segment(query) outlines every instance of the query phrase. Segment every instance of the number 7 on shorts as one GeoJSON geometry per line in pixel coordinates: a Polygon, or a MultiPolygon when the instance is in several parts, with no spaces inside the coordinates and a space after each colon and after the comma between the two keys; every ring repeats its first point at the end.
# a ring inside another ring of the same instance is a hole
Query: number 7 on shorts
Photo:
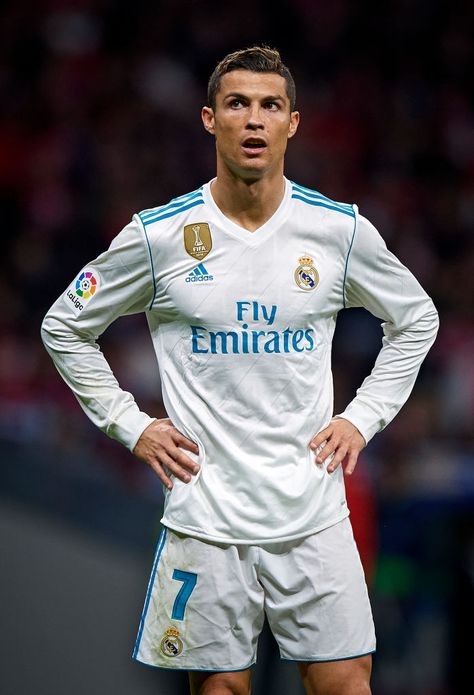
{"type": "Polygon", "coordinates": [[[183,583],[175,599],[173,606],[171,618],[178,620],[183,620],[186,606],[188,601],[197,581],[197,574],[176,569],[174,569],[172,578],[183,583]]]}

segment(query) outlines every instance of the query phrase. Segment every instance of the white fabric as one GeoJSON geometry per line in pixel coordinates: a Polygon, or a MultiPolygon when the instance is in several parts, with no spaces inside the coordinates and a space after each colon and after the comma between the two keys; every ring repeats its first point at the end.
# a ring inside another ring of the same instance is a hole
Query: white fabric
{"type": "Polygon", "coordinates": [[[211,540],[238,543],[263,543],[302,537],[332,525],[348,515],[341,467],[332,475],[316,465],[308,442],[333,416],[331,345],[338,311],[345,306],[364,306],[383,320],[384,340],[376,365],[342,415],[356,425],[367,441],[394,417],[411,392],[420,365],[435,336],[438,323],[434,305],[410,272],[389,252],[377,231],[354,207],[337,203],[288,181],[279,210],[260,228],[251,234],[226,218],[214,203],[209,184],[162,207],[141,213],[116,237],[109,250],[90,263],[48,312],[43,325],[43,340],[63,377],[73,390],[86,413],[102,430],[132,449],[152,417],[140,411],[130,394],[121,391],[95,340],[119,315],[145,311],[158,361],[166,410],[176,427],[199,445],[200,474],[187,485],[175,479],[172,492],[166,492],[164,524],[180,532],[211,540]],[[213,248],[199,261],[185,249],[183,228],[200,223],[209,225],[213,248]],[[88,272],[94,276],[97,288],[92,296],[78,299],[76,288],[88,272]]]}
{"type": "Polygon", "coordinates": [[[257,644],[265,613],[284,659],[300,661],[330,661],[361,656],[375,651],[375,631],[363,571],[348,518],[312,536],[297,540],[260,546],[248,545],[222,545],[178,535],[168,529],[159,544],[133,657],[151,666],[176,669],[224,671],[245,669],[256,661],[257,644]],[[184,580],[189,578],[194,585],[180,618],[173,618],[173,608],[185,581],[172,578],[177,569],[185,570],[184,580]],[[170,627],[173,631],[171,650],[164,642],[170,627]]]}

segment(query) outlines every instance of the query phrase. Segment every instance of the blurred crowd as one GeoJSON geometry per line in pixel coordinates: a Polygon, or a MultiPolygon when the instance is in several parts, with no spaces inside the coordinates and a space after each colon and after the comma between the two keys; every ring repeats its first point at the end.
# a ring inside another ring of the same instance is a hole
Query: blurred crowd
{"type": "MultiPolygon", "coordinates": [[[[249,4],[198,0],[163,0],[155,2],[112,0],[16,0],[2,4],[0,28],[0,200],[3,228],[0,234],[0,437],[81,453],[83,466],[96,465],[147,494],[149,480],[126,451],[93,429],[53,369],[38,336],[43,313],[85,263],[99,254],[136,211],[162,204],[201,185],[214,175],[213,141],[200,124],[200,108],[205,102],[207,79],[218,60],[231,50],[262,42],[278,47],[295,77],[302,124],[287,153],[287,176],[336,200],[358,203],[361,212],[377,226],[391,250],[407,264],[433,298],[442,317],[439,337],[424,366],[413,396],[394,423],[372,443],[364,457],[383,516],[392,504],[414,499],[451,501],[474,497],[473,451],[474,413],[474,305],[474,6],[468,1],[391,0],[385,3],[312,0],[262,0],[249,4]]],[[[133,392],[142,408],[158,416],[163,413],[158,376],[143,316],[119,320],[105,335],[101,344],[122,385],[133,392]]],[[[369,369],[380,344],[380,327],[369,317],[357,311],[343,315],[334,350],[337,403],[343,407],[369,369]]],[[[396,566],[402,590],[412,570],[396,566]]]]}
{"type": "MultiPolygon", "coordinates": [[[[206,81],[215,64],[228,51],[260,40],[278,46],[295,76],[302,121],[300,132],[288,149],[288,176],[337,200],[353,202],[376,224],[392,250],[410,267],[435,300],[441,314],[441,330],[414,397],[384,437],[380,458],[389,462],[386,484],[427,484],[445,486],[457,474],[457,451],[471,448],[473,434],[474,370],[470,369],[474,347],[473,305],[474,249],[474,158],[473,47],[474,13],[470,2],[451,4],[418,0],[385,3],[383,10],[369,3],[302,1],[253,3],[252,8],[215,2],[174,0],[128,3],[109,0],[54,0],[32,3],[21,0],[4,5],[0,27],[0,196],[2,213],[0,298],[2,307],[0,347],[1,433],[21,438],[50,439],[60,446],[85,446],[81,423],[83,416],[52,369],[37,336],[44,311],[83,265],[102,251],[136,211],[161,204],[202,184],[213,175],[213,142],[201,127],[199,111],[205,100],[206,81]],[[410,462],[419,455],[418,441],[427,446],[435,438],[435,451],[422,453],[430,468],[410,462]]],[[[130,318],[104,338],[104,348],[119,375],[143,406],[160,411],[159,385],[143,321],[130,318]]],[[[338,398],[342,405],[369,367],[379,340],[367,318],[359,315],[345,322],[335,353],[346,358],[344,372],[336,372],[338,398]]]]}

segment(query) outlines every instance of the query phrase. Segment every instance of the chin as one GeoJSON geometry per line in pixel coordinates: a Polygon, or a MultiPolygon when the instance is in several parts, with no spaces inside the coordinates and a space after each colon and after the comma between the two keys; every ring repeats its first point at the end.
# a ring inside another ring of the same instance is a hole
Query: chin
{"type": "Polygon", "coordinates": [[[266,169],[255,167],[248,167],[239,171],[238,176],[242,179],[250,182],[262,179],[267,171],[266,169]]]}
{"type": "Polygon", "coordinates": [[[255,159],[256,160],[248,160],[242,163],[238,168],[241,172],[245,172],[257,174],[262,175],[271,169],[267,162],[260,161],[255,159]]]}
{"type": "Polygon", "coordinates": [[[226,164],[227,169],[235,176],[244,180],[256,180],[262,178],[271,168],[267,162],[255,160],[235,161],[227,161],[226,164]]]}

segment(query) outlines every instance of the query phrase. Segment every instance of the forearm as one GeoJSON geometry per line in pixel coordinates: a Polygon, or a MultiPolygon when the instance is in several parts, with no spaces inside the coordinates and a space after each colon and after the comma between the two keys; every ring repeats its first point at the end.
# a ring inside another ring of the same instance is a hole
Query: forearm
{"type": "Polygon", "coordinates": [[[351,421],[362,434],[367,442],[393,419],[410,395],[422,362],[435,339],[438,327],[438,315],[431,301],[427,299],[427,310],[416,322],[403,329],[395,330],[391,324],[384,324],[384,332],[383,345],[372,371],[358,390],[356,396],[339,416],[351,421]]]}
{"type": "Polygon", "coordinates": [[[95,341],[72,331],[68,326],[50,312],[43,322],[41,334],[45,346],[61,376],[71,389],[85,412],[94,424],[109,436],[117,440],[132,451],[141,434],[153,419],[139,409],[132,395],[120,387],[106,359],[95,341]]]}

